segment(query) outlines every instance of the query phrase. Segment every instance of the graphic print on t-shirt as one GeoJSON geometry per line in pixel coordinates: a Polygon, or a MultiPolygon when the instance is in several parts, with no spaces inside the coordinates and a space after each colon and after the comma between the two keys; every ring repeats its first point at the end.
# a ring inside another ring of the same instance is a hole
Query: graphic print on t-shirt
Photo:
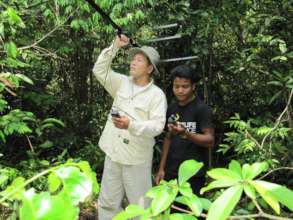
{"type": "Polygon", "coordinates": [[[197,124],[197,123],[193,121],[183,122],[180,121],[180,114],[178,113],[173,113],[175,114],[171,114],[168,118],[167,121],[170,123],[176,123],[177,125],[181,125],[181,126],[186,128],[187,132],[194,133],[198,133],[196,132],[197,124]]]}

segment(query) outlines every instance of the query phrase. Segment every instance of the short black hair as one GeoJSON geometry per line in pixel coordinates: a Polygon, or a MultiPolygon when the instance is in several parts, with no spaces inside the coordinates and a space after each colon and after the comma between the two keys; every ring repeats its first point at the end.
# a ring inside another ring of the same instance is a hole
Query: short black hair
{"type": "Polygon", "coordinates": [[[195,70],[194,70],[189,67],[185,65],[180,65],[178,66],[177,66],[171,70],[171,77],[173,82],[176,77],[183,78],[185,78],[191,80],[192,83],[196,83],[201,79],[199,75],[197,74],[196,74],[195,70]]]}

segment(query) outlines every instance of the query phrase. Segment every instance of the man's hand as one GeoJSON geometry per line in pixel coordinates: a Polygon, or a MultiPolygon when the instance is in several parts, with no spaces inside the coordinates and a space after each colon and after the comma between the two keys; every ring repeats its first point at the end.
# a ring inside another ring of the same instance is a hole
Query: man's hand
{"type": "Polygon", "coordinates": [[[130,40],[129,39],[126,35],[122,34],[121,33],[120,37],[117,35],[115,40],[114,43],[116,47],[120,48],[128,45],[130,40]]]}
{"type": "Polygon", "coordinates": [[[176,135],[184,135],[186,133],[186,129],[183,125],[176,123],[178,124],[168,124],[168,129],[170,133],[171,131],[171,134],[176,135]]]}
{"type": "Polygon", "coordinates": [[[164,180],[165,175],[165,171],[163,169],[159,169],[159,170],[156,175],[155,180],[155,182],[158,186],[160,182],[163,178],[164,180]]]}
{"type": "Polygon", "coordinates": [[[115,126],[116,127],[120,129],[128,129],[129,125],[129,121],[130,122],[128,117],[124,116],[119,116],[121,117],[112,117],[112,120],[115,126]]]}

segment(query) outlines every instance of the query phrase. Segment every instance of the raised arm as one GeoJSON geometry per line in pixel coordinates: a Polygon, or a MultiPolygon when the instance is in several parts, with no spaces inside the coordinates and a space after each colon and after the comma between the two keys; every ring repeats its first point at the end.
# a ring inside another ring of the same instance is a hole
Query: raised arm
{"type": "Polygon", "coordinates": [[[126,76],[123,75],[118,73],[114,72],[111,67],[112,61],[116,54],[119,49],[120,48],[125,46],[129,44],[129,40],[125,35],[121,35],[120,37],[117,36],[111,46],[103,50],[99,56],[94,66],[93,71],[94,75],[111,96],[113,97],[115,96],[117,91],[120,86],[121,82],[126,76]]]}

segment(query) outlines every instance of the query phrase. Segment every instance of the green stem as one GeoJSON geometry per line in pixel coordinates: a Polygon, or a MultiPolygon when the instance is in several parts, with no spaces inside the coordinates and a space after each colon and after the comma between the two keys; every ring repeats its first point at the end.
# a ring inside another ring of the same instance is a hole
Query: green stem
{"type": "Polygon", "coordinates": [[[34,181],[42,176],[43,176],[60,168],[60,167],[67,166],[79,166],[75,163],[70,163],[63,165],[59,165],[59,166],[48,169],[34,176],[23,183],[7,194],[0,200],[0,204],[4,202],[7,199],[30,183],[34,181]]]}

